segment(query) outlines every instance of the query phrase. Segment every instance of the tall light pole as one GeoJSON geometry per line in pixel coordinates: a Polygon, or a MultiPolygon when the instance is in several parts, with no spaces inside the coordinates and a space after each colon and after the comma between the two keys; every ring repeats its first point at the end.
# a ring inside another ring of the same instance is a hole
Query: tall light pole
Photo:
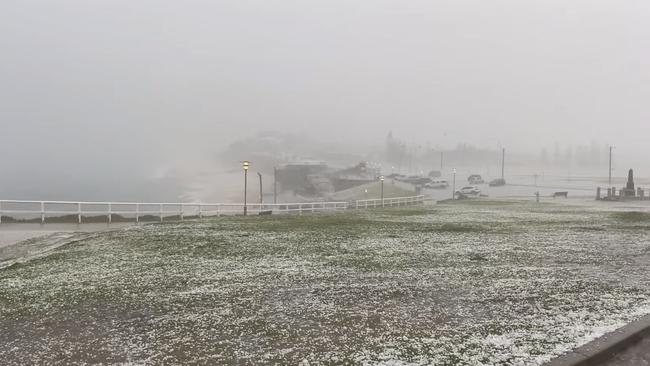
{"type": "Polygon", "coordinates": [[[263,191],[262,178],[262,174],[258,172],[257,174],[259,178],[260,196],[260,210],[262,209],[263,201],[263,191]]]}
{"type": "Polygon", "coordinates": [[[274,192],[274,204],[277,204],[277,167],[274,167],[274,182],[273,186],[274,192]]]}
{"type": "Polygon", "coordinates": [[[247,214],[247,175],[250,163],[248,162],[250,161],[243,161],[244,177],[244,204],[243,213],[245,217],[247,214]]]}
{"type": "Polygon", "coordinates": [[[384,175],[380,176],[381,188],[381,202],[383,208],[384,206],[384,175]]]}
{"type": "Polygon", "coordinates": [[[456,195],[455,196],[455,192],[456,174],[457,172],[455,168],[453,170],[453,177],[452,194],[452,200],[454,200],[456,195]]]}
{"type": "Polygon", "coordinates": [[[609,180],[608,178],[609,187],[613,186],[612,185],[612,153],[614,146],[611,146],[610,144],[609,151],[609,180]]]}

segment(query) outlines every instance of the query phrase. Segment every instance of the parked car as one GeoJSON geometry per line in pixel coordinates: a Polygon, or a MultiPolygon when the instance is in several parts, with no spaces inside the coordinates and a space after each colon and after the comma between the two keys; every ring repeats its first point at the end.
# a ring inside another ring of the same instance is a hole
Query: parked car
{"type": "Polygon", "coordinates": [[[418,185],[424,185],[429,184],[432,180],[431,178],[425,177],[421,177],[413,181],[413,184],[418,185]]]}
{"type": "Polygon", "coordinates": [[[449,185],[449,183],[445,180],[434,180],[424,185],[425,188],[434,189],[444,189],[448,187],[449,185]]]}
{"type": "Polygon", "coordinates": [[[469,184],[474,185],[480,184],[484,184],[485,182],[481,176],[482,175],[475,174],[473,174],[469,176],[468,179],[469,184]]]}
{"type": "Polygon", "coordinates": [[[456,192],[457,195],[470,196],[476,196],[480,195],[480,189],[476,187],[472,186],[468,186],[462,188],[456,192]]]}
{"type": "Polygon", "coordinates": [[[417,175],[411,175],[402,180],[404,182],[409,183],[415,185],[424,185],[431,182],[431,178],[421,176],[417,175]]]}
{"type": "Polygon", "coordinates": [[[493,187],[504,186],[506,185],[506,183],[505,179],[499,178],[497,179],[495,179],[489,182],[489,186],[493,187]]]}

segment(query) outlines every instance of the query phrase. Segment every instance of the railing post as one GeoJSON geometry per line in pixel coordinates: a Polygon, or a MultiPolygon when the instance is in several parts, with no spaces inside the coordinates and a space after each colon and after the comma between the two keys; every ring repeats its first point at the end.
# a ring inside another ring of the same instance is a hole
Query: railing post
{"type": "Polygon", "coordinates": [[[183,221],[184,219],[184,206],[182,203],[180,206],[180,220],[183,221]]]}
{"type": "Polygon", "coordinates": [[[220,215],[220,204],[217,204],[216,207],[216,214],[218,218],[220,215]]]}
{"type": "Polygon", "coordinates": [[[78,224],[81,224],[82,222],[81,204],[79,201],[77,204],[78,220],[78,224]]]}
{"type": "Polygon", "coordinates": [[[108,223],[111,224],[112,222],[112,203],[108,203],[108,223]]]}
{"type": "Polygon", "coordinates": [[[45,204],[44,202],[40,202],[41,208],[41,224],[45,223],[45,204]]]}
{"type": "Polygon", "coordinates": [[[135,217],[136,223],[139,223],[139,203],[136,203],[135,213],[135,217]]]}
{"type": "Polygon", "coordinates": [[[2,222],[2,203],[0,200],[0,225],[2,222]]]}
{"type": "Polygon", "coordinates": [[[159,209],[160,218],[160,222],[163,222],[163,205],[161,202],[159,209]]]}
{"type": "Polygon", "coordinates": [[[202,219],[203,218],[202,205],[200,204],[198,205],[199,215],[199,219],[202,219]]]}

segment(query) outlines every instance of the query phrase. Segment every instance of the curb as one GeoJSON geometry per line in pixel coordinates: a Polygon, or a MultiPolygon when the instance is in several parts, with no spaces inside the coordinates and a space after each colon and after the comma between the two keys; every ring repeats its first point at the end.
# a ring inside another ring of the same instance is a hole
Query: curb
{"type": "Polygon", "coordinates": [[[650,315],[646,315],[638,320],[594,340],[543,365],[546,366],[577,366],[598,365],[609,359],[617,353],[636,343],[649,334],[650,334],[650,315]]]}

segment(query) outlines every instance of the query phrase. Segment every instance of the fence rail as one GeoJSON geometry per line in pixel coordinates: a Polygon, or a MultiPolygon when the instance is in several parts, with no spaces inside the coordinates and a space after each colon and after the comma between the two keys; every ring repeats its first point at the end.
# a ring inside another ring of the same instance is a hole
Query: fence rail
{"type": "Polygon", "coordinates": [[[355,208],[360,209],[382,207],[394,207],[410,205],[420,204],[424,203],[425,197],[423,194],[418,196],[400,197],[395,198],[373,199],[359,200],[355,201],[355,208]]]}
{"type": "MultiPolygon", "coordinates": [[[[110,223],[119,216],[120,220],[133,219],[136,223],[143,219],[156,219],[163,223],[165,218],[181,220],[192,217],[202,218],[207,216],[238,215],[244,212],[244,203],[168,203],[108,202],[43,201],[23,200],[0,200],[0,225],[4,219],[25,220],[39,220],[44,224],[47,218],[54,219],[64,219],[81,223],[92,218],[103,217],[110,223]]],[[[326,212],[381,207],[392,207],[419,204],[424,203],[424,196],[407,197],[335,202],[280,203],[276,204],[246,204],[248,214],[272,213],[276,214],[326,212]]]]}

